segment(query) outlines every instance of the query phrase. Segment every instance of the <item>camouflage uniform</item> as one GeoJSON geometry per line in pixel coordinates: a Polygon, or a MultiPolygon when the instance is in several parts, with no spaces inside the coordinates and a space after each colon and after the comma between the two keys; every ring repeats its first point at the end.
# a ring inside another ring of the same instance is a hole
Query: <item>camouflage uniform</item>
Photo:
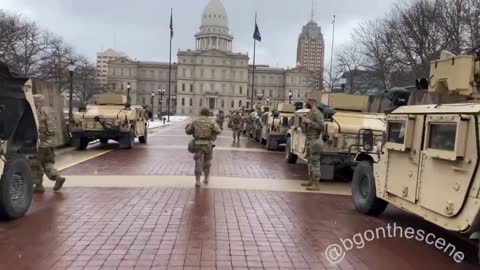
{"type": "Polygon", "coordinates": [[[255,118],[251,114],[247,114],[246,119],[245,117],[246,125],[246,134],[248,138],[252,138],[254,128],[254,124],[255,118]]]}
{"type": "Polygon", "coordinates": [[[211,162],[213,155],[213,143],[216,139],[217,135],[221,133],[221,130],[217,123],[212,119],[208,119],[210,118],[203,116],[193,121],[191,124],[186,126],[185,130],[188,135],[193,135],[194,139],[194,152],[195,168],[196,186],[199,187],[200,185],[200,179],[203,170],[205,178],[204,183],[208,185],[211,162]]]}
{"type": "Polygon", "coordinates": [[[243,124],[243,119],[241,115],[237,113],[234,113],[230,118],[230,122],[232,127],[234,143],[236,139],[239,143],[242,128],[243,124]]]}
{"type": "Polygon", "coordinates": [[[38,154],[29,158],[32,170],[33,182],[35,186],[34,192],[44,193],[43,180],[43,173],[51,180],[56,182],[54,189],[57,192],[63,185],[65,178],[61,177],[54,166],[55,162],[55,137],[56,131],[55,122],[55,118],[50,108],[46,106],[44,106],[36,111],[39,124],[38,130],[39,136],[38,154]]]}
{"type": "Polygon", "coordinates": [[[219,126],[221,129],[222,130],[223,130],[223,126],[225,118],[225,116],[223,112],[222,112],[218,114],[216,121],[219,126]]]}
{"type": "Polygon", "coordinates": [[[320,138],[324,128],[324,118],[322,113],[315,107],[311,109],[306,119],[310,119],[310,123],[306,125],[305,129],[306,137],[306,156],[308,160],[308,164],[309,182],[305,184],[302,184],[302,186],[307,186],[309,190],[318,190],[319,183],[321,175],[320,174],[320,155],[322,144],[321,138],[320,138]],[[314,186],[311,188],[309,187],[314,186]]]}

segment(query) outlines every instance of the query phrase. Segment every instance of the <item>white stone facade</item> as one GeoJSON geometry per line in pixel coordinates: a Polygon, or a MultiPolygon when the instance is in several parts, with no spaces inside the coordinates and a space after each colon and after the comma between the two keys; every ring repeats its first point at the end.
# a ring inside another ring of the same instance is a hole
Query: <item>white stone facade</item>
{"type": "Polygon", "coordinates": [[[124,58],[128,58],[128,57],[125,53],[113,50],[114,49],[107,49],[106,51],[97,53],[96,72],[96,76],[97,82],[101,84],[105,84],[107,83],[108,73],[108,62],[122,57],[124,58]]]}

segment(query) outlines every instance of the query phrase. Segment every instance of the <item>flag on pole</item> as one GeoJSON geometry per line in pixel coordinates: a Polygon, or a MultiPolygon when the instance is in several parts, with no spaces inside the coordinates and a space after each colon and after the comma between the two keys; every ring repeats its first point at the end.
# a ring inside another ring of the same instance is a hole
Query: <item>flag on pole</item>
{"type": "Polygon", "coordinates": [[[256,19],[255,21],[255,30],[253,36],[254,39],[260,42],[261,42],[261,36],[258,25],[257,24],[256,19]]]}
{"type": "Polygon", "coordinates": [[[173,9],[171,10],[170,25],[170,39],[173,39],[174,34],[173,25],[173,9]]]}

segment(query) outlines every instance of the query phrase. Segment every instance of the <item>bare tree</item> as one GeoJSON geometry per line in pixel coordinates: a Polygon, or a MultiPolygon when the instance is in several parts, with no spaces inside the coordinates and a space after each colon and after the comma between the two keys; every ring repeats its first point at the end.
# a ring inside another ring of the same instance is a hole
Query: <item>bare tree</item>
{"type": "Polygon", "coordinates": [[[356,91],[359,86],[357,83],[358,78],[361,74],[366,62],[365,57],[359,50],[357,46],[352,45],[348,45],[341,49],[340,53],[336,56],[337,62],[337,70],[343,71],[343,76],[346,80],[346,86],[344,91],[352,93],[356,91]]]}
{"type": "Polygon", "coordinates": [[[84,57],[79,56],[75,61],[76,67],[74,78],[74,85],[73,89],[74,94],[78,99],[81,104],[85,104],[89,103],[94,96],[101,93],[105,91],[104,87],[96,82],[96,67],[92,64],[84,57]]]}

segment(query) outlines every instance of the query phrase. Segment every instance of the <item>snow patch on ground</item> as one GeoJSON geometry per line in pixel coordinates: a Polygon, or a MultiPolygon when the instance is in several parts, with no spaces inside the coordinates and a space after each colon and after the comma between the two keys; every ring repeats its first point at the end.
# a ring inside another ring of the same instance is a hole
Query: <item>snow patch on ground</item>
{"type": "Polygon", "coordinates": [[[162,120],[156,119],[153,121],[149,121],[148,124],[148,128],[151,129],[157,128],[160,127],[167,125],[170,125],[176,122],[181,122],[189,118],[188,116],[170,116],[170,122],[165,121],[165,125],[162,120]]]}

